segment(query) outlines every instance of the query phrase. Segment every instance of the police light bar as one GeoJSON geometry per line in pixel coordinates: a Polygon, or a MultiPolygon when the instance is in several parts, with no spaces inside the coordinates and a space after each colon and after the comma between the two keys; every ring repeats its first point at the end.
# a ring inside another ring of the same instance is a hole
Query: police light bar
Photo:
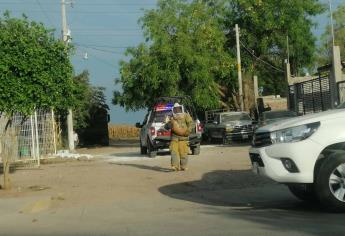
{"type": "Polygon", "coordinates": [[[161,104],[157,104],[154,108],[155,111],[171,111],[173,108],[173,104],[171,103],[166,103],[168,104],[159,103],[161,104]]]}

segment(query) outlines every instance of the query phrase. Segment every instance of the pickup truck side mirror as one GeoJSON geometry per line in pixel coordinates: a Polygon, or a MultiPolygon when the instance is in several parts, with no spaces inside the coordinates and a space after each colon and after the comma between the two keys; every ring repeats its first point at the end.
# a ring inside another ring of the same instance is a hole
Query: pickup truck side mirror
{"type": "Polygon", "coordinates": [[[140,124],[142,123],[137,122],[136,125],[135,123],[136,128],[142,128],[144,126],[140,124]]]}

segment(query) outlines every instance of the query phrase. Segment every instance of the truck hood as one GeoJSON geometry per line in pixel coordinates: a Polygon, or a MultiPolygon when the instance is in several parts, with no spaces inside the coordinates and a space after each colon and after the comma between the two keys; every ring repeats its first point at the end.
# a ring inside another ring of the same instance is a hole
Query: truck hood
{"type": "Polygon", "coordinates": [[[345,116],[345,109],[334,109],[336,110],[331,110],[323,112],[315,113],[302,116],[278,121],[268,125],[261,127],[256,131],[259,132],[270,132],[274,131],[288,128],[306,124],[317,122],[322,122],[323,120],[327,120],[334,119],[345,116]]]}
{"type": "Polygon", "coordinates": [[[232,121],[221,123],[222,124],[220,125],[233,127],[238,126],[251,125],[252,123],[252,121],[248,120],[250,121],[232,121]]]}

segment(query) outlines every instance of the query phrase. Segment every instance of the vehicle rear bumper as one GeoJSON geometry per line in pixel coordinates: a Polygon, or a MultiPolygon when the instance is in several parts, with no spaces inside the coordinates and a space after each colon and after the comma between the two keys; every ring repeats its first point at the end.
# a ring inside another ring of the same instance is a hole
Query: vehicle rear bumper
{"type": "Polygon", "coordinates": [[[237,133],[230,132],[226,132],[225,135],[225,139],[230,140],[244,140],[251,139],[253,135],[253,132],[244,131],[242,132],[235,132],[237,133]]]}
{"type": "MultiPolygon", "coordinates": [[[[164,149],[169,148],[170,143],[171,139],[171,137],[169,136],[159,136],[154,139],[152,144],[155,149],[164,149]]],[[[189,145],[192,146],[196,146],[200,144],[201,140],[201,134],[191,134],[193,135],[189,136],[189,145]]]]}

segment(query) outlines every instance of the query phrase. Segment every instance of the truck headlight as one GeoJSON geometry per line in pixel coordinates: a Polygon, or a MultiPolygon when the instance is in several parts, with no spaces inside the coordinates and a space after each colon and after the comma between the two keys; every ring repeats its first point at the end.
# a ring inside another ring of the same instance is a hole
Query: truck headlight
{"type": "Polygon", "coordinates": [[[233,131],[234,127],[235,126],[227,124],[225,129],[228,133],[229,132],[233,131]]]}
{"type": "Polygon", "coordinates": [[[308,138],[314,133],[316,132],[320,125],[320,122],[314,122],[316,123],[312,123],[303,125],[275,131],[271,133],[271,140],[273,144],[280,143],[298,142],[304,140],[308,138]]]}

